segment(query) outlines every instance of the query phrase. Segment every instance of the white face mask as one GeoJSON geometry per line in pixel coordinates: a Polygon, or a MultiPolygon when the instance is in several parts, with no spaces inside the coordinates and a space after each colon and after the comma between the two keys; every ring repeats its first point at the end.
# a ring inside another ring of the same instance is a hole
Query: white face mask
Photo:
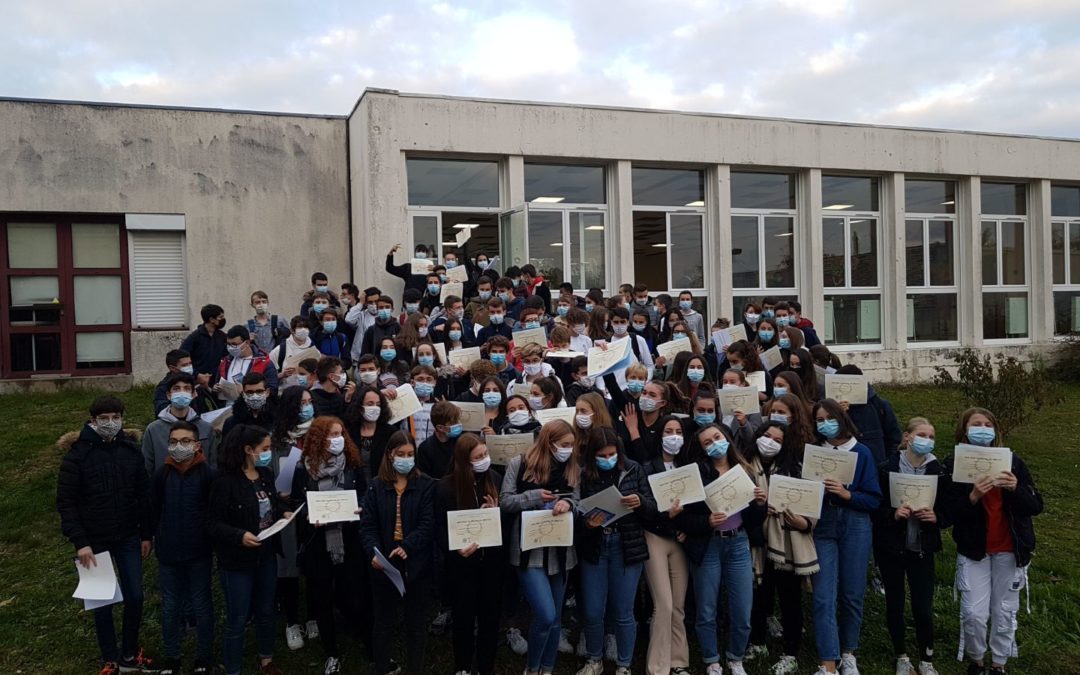
{"type": "Polygon", "coordinates": [[[577,414],[575,418],[577,426],[581,429],[589,429],[592,425],[593,414],[577,414]]]}
{"type": "Polygon", "coordinates": [[[756,444],[760,453],[766,458],[772,458],[776,456],[781,449],[781,444],[774,440],[766,436],[762,436],[757,439],[756,444]]]}
{"type": "Polygon", "coordinates": [[[575,333],[578,335],[584,335],[586,331],[586,324],[575,324],[574,327],[575,333]]]}
{"type": "Polygon", "coordinates": [[[536,375],[541,373],[543,364],[541,361],[536,363],[528,363],[524,364],[524,368],[525,372],[529,375],[536,375]]]}
{"type": "Polygon", "coordinates": [[[669,435],[662,438],[662,444],[664,451],[671,455],[677,455],[683,446],[684,440],[683,436],[679,435],[669,435]]]}
{"type": "Polygon", "coordinates": [[[328,439],[328,451],[334,455],[340,455],[343,451],[345,447],[345,439],[342,435],[338,437],[333,437],[328,439]]]}
{"type": "Polygon", "coordinates": [[[554,457],[559,463],[566,463],[572,456],[574,447],[570,446],[563,447],[555,446],[554,457]]]}
{"type": "Polygon", "coordinates": [[[366,421],[370,422],[374,422],[378,420],[381,414],[381,407],[376,405],[377,406],[363,406],[363,416],[366,421]]]}
{"type": "Polygon", "coordinates": [[[484,473],[490,468],[491,464],[491,460],[490,456],[487,456],[482,459],[472,462],[471,463],[474,473],[484,473]]]}
{"type": "Polygon", "coordinates": [[[365,384],[372,384],[376,382],[378,375],[377,371],[361,371],[360,376],[361,382],[365,384]]]}
{"type": "Polygon", "coordinates": [[[348,380],[347,379],[347,375],[344,373],[342,373],[337,376],[337,383],[338,387],[344,388],[347,384],[348,380]]]}
{"type": "Polygon", "coordinates": [[[528,411],[522,410],[519,410],[509,413],[508,418],[509,423],[516,427],[522,427],[529,423],[531,417],[528,411]]]}

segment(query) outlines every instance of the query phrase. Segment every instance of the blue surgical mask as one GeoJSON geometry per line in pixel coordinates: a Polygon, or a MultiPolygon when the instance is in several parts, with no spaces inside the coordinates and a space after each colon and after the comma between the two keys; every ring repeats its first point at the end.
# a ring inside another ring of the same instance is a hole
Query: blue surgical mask
{"type": "Polygon", "coordinates": [[[534,320],[535,321],[529,321],[525,323],[525,328],[528,329],[533,329],[541,327],[539,322],[534,320]]]}
{"type": "Polygon", "coordinates": [[[444,284],[448,282],[448,275],[443,273],[439,274],[440,281],[444,284]]]}
{"type": "Polygon", "coordinates": [[[449,339],[456,342],[461,340],[462,334],[462,330],[449,330],[448,335],[449,339]]]}
{"type": "Polygon", "coordinates": [[[993,427],[977,426],[967,426],[967,438],[973,445],[984,446],[988,446],[993,442],[996,437],[996,432],[993,427]]]}
{"type": "Polygon", "coordinates": [[[557,309],[558,315],[565,317],[568,313],[569,307],[564,305],[560,305],[557,309]]]}
{"type": "Polygon", "coordinates": [[[377,310],[377,316],[379,320],[384,321],[389,320],[392,316],[392,310],[386,308],[382,308],[377,310]]]}
{"type": "Polygon", "coordinates": [[[838,421],[834,419],[828,419],[830,420],[818,421],[816,427],[819,434],[825,438],[830,440],[836,438],[840,430],[840,426],[838,421]]]}
{"type": "Polygon", "coordinates": [[[705,426],[714,422],[716,417],[715,413],[698,413],[694,415],[694,421],[700,426],[705,426]]]}
{"type": "Polygon", "coordinates": [[[687,377],[691,382],[696,383],[701,382],[704,378],[705,373],[704,369],[698,368],[690,368],[686,370],[687,377]]]}
{"type": "Polygon", "coordinates": [[[776,422],[786,427],[789,423],[789,419],[788,416],[780,413],[771,413],[769,417],[769,421],[776,422]]]}
{"type": "Polygon", "coordinates": [[[586,304],[585,307],[586,312],[590,313],[593,311],[594,305],[592,304],[586,304]]]}
{"type": "Polygon", "coordinates": [[[456,423],[452,425],[451,424],[446,433],[450,439],[459,437],[463,431],[463,425],[460,423],[456,423]]]}
{"type": "Polygon", "coordinates": [[[502,353],[494,353],[490,355],[490,361],[500,370],[504,368],[506,364],[506,354],[502,353]]]}
{"type": "Polygon", "coordinates": [[[714,458],[724,457],[727,453],[730,444],[728,440],[724,438],[721,438],[711,443],[706,447],[706,451],[709,457],[714,458]]]}
{"type": "Polygon", "coordinates": [[[324,293],[328,292],[329,288],[328,285],[324,284],[319,284],[314,287],[317,292],[324,293]]]}
{"type": "Polygon", "coordinates": [[[424,382],[415,382],[414,387],[415,393],[420,397],[429,397],[433,395],[434,391],[434,385],[424,382]]]}
{"type": "Polygon", "coordinates": [[[329,333],[332,333],[336,331],[337,324],[336,320],[330,320],[328,321],[324,321],[322,325],[325,331],[329,333]]]}
{"type": "Polygon", "coordinates": [[[501,312],[497,314],[490,314],[489,317],[491,324],[495,325],[499,325],[503,323],[505,316],[501,312]]]}
{"type": "Polygon", "coordinates": [[[603,471],[609,471],[613,469],[617,466],[618,458],[618,454],[608,457],[596,457],[596,462],[599,469],[603,471]]]}
{"type": "Polygon", "coordinates": [[[448,259],[445,261],[445,265],[447,269],[452,269],[456,267],[457,265],[457,261],[452,259],[448,259]]]}
{"type": "Polygon", "coordinates": [[[518,278],[513,278],[512,281],[513,286],[516,288],[520,285],[522,279],[518,278]]]}
{"type": "Polygon", "coordinates": [[[266,467],[270,465],[272,460],[272,453],[269,449],[260,453],[258,457],[254,462],[255,466],[260,467],[266,467]]]}
{"type": "Polygon", "coordinates": [[[388,362],[394,360],[397,354],[397,350],[393,348],[389,348],[380,350],[380,358],[384,361],[388,362]]]}
{"type": "Polygon", "coordinates": [[[765,309],[762,313],[762,317],[768,319],[769,319],[773,318],[775,314],[774,310],[770,309],[765,309]]]}
{"type": "Polygon", "coordinates": [[[301,422],[305,422],[312,419],[314,416],[314,408],[312,403],[302,404],[299,411],[299,418],[301,422]]]}
{"type": "Polygon", "coordinates": [[[433,295],[437,295],[440,293],[441,285],[439,284],[428,284],[427,287],[429,294],[433,295]]]}
{"type": "Polygon", "coordinates": [[[779,327],[787,327],[790,323],[790,318],[786,316],[782,317],[776,317],[776,321],[779,327]]]}
{"type": "Polygon", "coordinates": [[[434,356],[430,355],[424,355],[417,358],[418,364],[423,366],[434,367],[434,356]]]}
{"type": "Polygon", "coordinates": [[[644,390],[645,382],[641,380],[627,380],[627,390],[634,394],[639,394],[644,390]]]}
{"type": "Polygon", "coordinates": [[[772,340],[775,334],[772,330],[763,329],[758,331],[758,336],[762,342],[768,342],[772,340]]]}
{"type": "Polygon", "coordinates": [[[405,308],[407,313],[410,314],[416,313],[419,309],[419,303],[406,303],[405,308]]]}
{"type": "Polygon", "coordinates": [[[491,291],[479,291],[478,295],[480,300],[485,302],[490,299],[492,294],[491,291]]]}
{"type": "Polygon", "coordinates": [[[397,473],[405,475],[411,473],[415,465],[415,457],[395,457],[393,460],[393,467],[397,473]]]}
{"type": "Polygon", "coordinates": [[[498,296],[504,303],[509,303],[510,299],[510,294],[506,292],[500,292],[499,291],[498,296]]]}
{"type": "Polygon", "coordinates": [[[426,259],[427,255],[426,251],[416,251],[414,255],[415,258],[420,259],[426,259]]]}
{"type": "Polygon", "coordinates": [[[673,333],[673,340],[688,340],[689,338],[688,333],[681,331],[673,333]]]}
{"type": "Polygon", "coordinates": [[[502,395],[498,392],[489,391],[482,394],[482,398],[485,408],[494,408],[498,407],[502,400],[502,395]]]}
{"type": "Polygon", "coordinates": [[[311,305],[316,313],[320,313],[326,310],[329,305],[325,303],[316,303],[311,305]]]}
{"type": "Polygon", "coordinates": [[[489,265],[489,261],[487,260],[479,260],[478,262],[477,260],[477,265],[481,270],[485,270],[487,269],[489,265]]]}
{"type": "Polygon", "coordinates": [[[301,386],[306,388],[308,384],[308,380],[307,376],[301,375],[297,375],[296,378],[297,385],[301,386]]]}
{"type": "Polygon", "coordinates": [[[684,311],[692,308],[692,301],[688,300],[679,300],[679,308],[684,311]]]}
{"type": "Polygon", "coordinates": [[[647,324],[642,324],[634,323],[633,325],[633,329],[637,332],[644,332],[647,327],[647,324]]]}
{"type": "Polygon", "coordinates": [[[785,334],[779,338],[778,344],[781,349],[789,350],[791,347],[791,342],[789,337],[785,334]]]}
{"type": "Polygon", "coordinates": [[[778,398],[787,394],[788,390],[786,387],[774,386],[773,391],[773,397],[778,398]]]}
{"type": "Polygon", "coordinates": [[[934,439],[924,437],[916,436],[912,438],[911,447],[915,454],[921,456],[925,456],[931,453],[934,449],[935,443],[934,439]]]}
{"type": "Polygon", "coordinates": [[[178,391],[172,393],[170,396],[170,400],[173,406],[177,408],[188,408],[192,402],[194,396],[188,392],[178,391]]]}

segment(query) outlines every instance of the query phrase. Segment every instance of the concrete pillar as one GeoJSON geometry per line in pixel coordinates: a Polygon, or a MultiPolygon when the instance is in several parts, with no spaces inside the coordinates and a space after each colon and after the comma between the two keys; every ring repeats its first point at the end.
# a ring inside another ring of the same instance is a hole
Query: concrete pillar
{"type": "Polygon", "coordinates": [[[824,339],[824,321],[823,256],[823,240],[821,224],[822,194],[822,175],[820,169],[809,169],[799,172],[797,179],[797,201],[796,234],[799,244],[796,248],[799,263],[797,267],[799,297],[803,308],[803,315],[817,323],[820,336],[824,339]]]}
{"type": "Polygon", "coordinates": [[[632,165],[629,160],[619,160],[610,164],[607,172],[608,200],[608,215],[606,236],[608,272],[607,273],[608,295],[613,294],[621,283],[632,283],[635,278],[634,273],[632,165]]]}
{"type": "Polygon", "coordinates": [[[1051,182],[1045,179],[1032,182],[1029,187],[1028,212],[1028,244],[1029,256],[1026,262],[1030,287],[1030,338],[1036,344],[1050,342],[1054,334],[1054,312],[1052,266],[1049,261],[1052,261],[1051,208],[1051,182]]]}
{"type": "Polygon", "coordinates": [[[503,158],[500,162],[500,203],[503,210],[511,209],[523,205],[525,200],[524,183],[524,157],[519,155],[511,155],[503,158]]]}
{"type": "Polygon", "coordinates": [[[882,267],[880,271],[880,281],[882,289],[882,347],[887,350],[897,349],[902,350],[907,348],[906,262],[905,239],[906,230],[905,177],[901,172],[886,175],[882,181],[881,236],[882,249],[881,253],[882,267]]]}
{"type": "Polygon", "coordinates": [[[705,285],[710,291],[708,302],[708,320],[710,324],[720,317],[728,317],[733,324],[738,322],[733,305],[731,241],[731,189],[730,167],[726,165],[714,165],[706,168],[705,187],[706,210],[705,215],[705,285]]]}
{"type": "Polygon", "coordinates": [[[982,280],[981,201],[981,179],[977,175],[958,180],[956,202],[959,249],[958,272],[958,309],[959,313],[958,336],[962,346],[981,347],[983,343],[982,280]]]}

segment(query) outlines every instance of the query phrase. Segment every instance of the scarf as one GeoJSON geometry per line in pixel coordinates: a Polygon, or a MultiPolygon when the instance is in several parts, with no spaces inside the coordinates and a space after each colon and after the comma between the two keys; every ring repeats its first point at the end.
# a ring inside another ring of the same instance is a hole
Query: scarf
{"type": "Polygon", "coordinates": [[[807,577],[819,571],[819,566],[812,531],[817,519],[808,519],[810,523],[810,531],[802,532],[786,527],[782,515],[766,516],[764,526],[766,538],[766,558],[772,561],[776,569],[793,572],[799,576],[807,577]]]}
{"type": "Polygon", "coordinates": [[[311,425],[313,420],[309,420],[305,422],[297,424],[297,426],[287,432],[289,439],[295,444],[296,440],[307,433],[311,425]]]}
{"type": "Polygon", "coordinates": [[[183,463],[176,462],[172,457],[166,456],[165,464],[175,468],[181,475],[185,475],[189,470],[206,461],[205,456],[201,450],[195,453],[191,459],[183,463]]]}
{"type": "MultiPolygon", "coordinates": [[[[309,464],[307,468],[312,479],[316,481],[320,492],[325,491],[338,490],[343,482],[343,471],[347,458],[345,452],[337,455],[330,455],[326,462],[317,469],[313,469],[309,464]]],[[[323,527],[326,549],[332,564],[336,565],[344,562],[345,553],[344,548],[342,525],[340,522],[323,527]]]]}
{"type": "MultiPolygon", "coordinates": [[[[921,523],[917,518],[909,517],[906,522],[905,549],[915,552],[921,552],[921,523]]],[[[899,472],[902,474],[925,475],[928,463],[936,459],[932,453],[925,456],[923,463],[917,467],[911,464],[905,450],[899,450],[899,472]]]]}

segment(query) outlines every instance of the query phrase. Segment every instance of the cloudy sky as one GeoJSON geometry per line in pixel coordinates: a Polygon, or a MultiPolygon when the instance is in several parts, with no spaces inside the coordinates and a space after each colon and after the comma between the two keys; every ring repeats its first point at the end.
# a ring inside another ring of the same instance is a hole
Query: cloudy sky
{"type": "Polygon", "coordinates": [[[365,86],[426,93],[584,103],[1080,137],[1080,0],[749,0],[718,2],[699,0],[553,0],[534,2],[202,0],[58,0],[35,2],[0,0],[0,21],[6,37],[0,43],[0,96],[106,101],[340,114],[348,113],[365,86]]]}

